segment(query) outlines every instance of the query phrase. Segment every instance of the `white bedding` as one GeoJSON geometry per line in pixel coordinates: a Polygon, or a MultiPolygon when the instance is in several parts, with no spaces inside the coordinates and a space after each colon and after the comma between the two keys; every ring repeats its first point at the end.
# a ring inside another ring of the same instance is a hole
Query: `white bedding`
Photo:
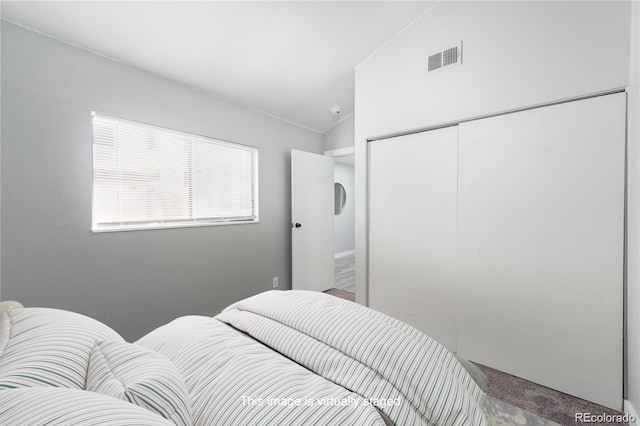
{"type": "Polygon", "coordinates": [[[375,409],[361,404],[340,410],[330,406],[308,405],[303,400],[298,404],[295,400],[301,396],[342,399],[355,398],[357,402],[362,402],[362,398],[330,382],[283,357],[261,344],[214,318],[210,318],[188,331],[180,333],[162,342],[150,343],[149,339],[143,338],[139,343],[170,358],[183,376],[192,400],[192,412],[194,425],[316,425],[384,425],[375,409]]]}
{"type": "Polygon", "coordinates": [[[177,320],[149,334],[136,343],[162,353],[174,363],[183,376],[191,397],[194,425],[307,425],[384,425],[378,408],[397,425],[459,425],[482,426],[486,423],[479,406],[483,393],[451,353],[424,334],[401,322],[359,305],[320,293],[297,291],[273,291],[261,294],[232,305],[215,318],[193,317],[177,320]]]}
{"type": "Polygon", "coordinates": [[[106,325],[83,315],[54,309],[30,308],[12,310],[0,315],[0,424],[15,424],[15,419],[23,419],[30,425],[39,426],[47,424],[88,426],[96,424],[125,425],[137,418],[141,424],[172,424],[176,426],[275,425],[279,426],[334,425],[455,425],[484,426],[486,422],[479,406],[483,393],[456,358],[443,347],[412,327],[368,308],[321,293],[296,291],[271,291],[236,303],[214,318],[190,316],[181,318],[151,332],[135,344],[127,343],[106,325]],[[98,405],[104,416],[94,421],[87,415],[98,405]]]}

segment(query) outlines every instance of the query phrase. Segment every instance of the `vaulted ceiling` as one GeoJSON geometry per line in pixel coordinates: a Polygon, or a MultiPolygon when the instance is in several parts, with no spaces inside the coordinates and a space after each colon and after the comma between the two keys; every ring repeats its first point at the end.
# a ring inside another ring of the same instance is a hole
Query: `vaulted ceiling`
{"type": "Polygon", "coordinates": [[[341,109],[340,117],[347,117],[354,110],[354,68],[428,9],[433,2],[415,1],[7,1],[1,1],[1,18],[74,45],[180,83],[272,115],[318,132],[324,132],[340,119],[331,116],[330,110],[339,105],[341,109]]]}

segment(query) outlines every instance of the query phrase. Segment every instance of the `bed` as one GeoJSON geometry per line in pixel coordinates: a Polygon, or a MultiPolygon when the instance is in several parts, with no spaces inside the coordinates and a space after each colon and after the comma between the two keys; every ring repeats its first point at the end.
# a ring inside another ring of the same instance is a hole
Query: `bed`
{"type": "Polygon", "coordinates": [[[11,309],[0,317],[0,425],[93,425],[264,425],[487,425],[482,406],[484,395],[482,378],[474,374],[473,367],[424,334],[406,324],[363,306],[322,293],[302,291],[269,291],[235,303],[215,317],[186,316],[160,327],[133,343],[125,342],[116,332],[100,322],[76,313],[46,308],[11,309]]]}

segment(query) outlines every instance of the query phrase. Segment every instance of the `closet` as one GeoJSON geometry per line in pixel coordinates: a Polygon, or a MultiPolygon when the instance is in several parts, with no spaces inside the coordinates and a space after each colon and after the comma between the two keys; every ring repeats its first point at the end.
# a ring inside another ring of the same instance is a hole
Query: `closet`
{"type": "Polygon", "coordinates": [[[451,350],[456,351],[456,252],[458,128],[457,126],[370,143],[370,200],[369,209],[370,221],[369,244],[369,305],[421,329],[451,350]]]}
{"type": "Polygon", "coordinates": [[[369,306],[409,322],[468,359],[617,410],[622,404],[624,219],[626,94],[617,93],[465,122],[450,127],[369,142],[369,306]]]}

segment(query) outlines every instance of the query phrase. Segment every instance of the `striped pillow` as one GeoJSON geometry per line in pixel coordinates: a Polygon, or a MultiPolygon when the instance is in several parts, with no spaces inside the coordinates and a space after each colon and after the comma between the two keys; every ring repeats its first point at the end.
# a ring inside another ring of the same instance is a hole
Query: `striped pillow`
{"type": "Polygon", "coordinates": [[[189,426],[192,422],[191,405],[189,395],[183,379],[177,369],[170,360],[163,355],[146,348],[128,343],[118,342],[102,342],[95,345],[91,352],[87,377],[86,390],[100,393],[123,400],[147,409],[169,420],[178,426],[189,426]]]}
{"type": "Polygon", "coordinates": [[[10,309],[0,317],[0,390],[24,387],[47,386],[84,389],[86,381],[86,374],[91,350],[97,340],[123,341],[122,337],[110,328],[98,321],[80,314],[55,309],[41,308],[10,309]]]}
{"type": "Polygon", "coordinates": [[[81,390],[74,389],[37,387],[17,389],[0,392],[0,425],[56,426],[127,426],[131,425],[142,426],[173,426],[170,422],[144,409],[107,396],[81,390]]]}

